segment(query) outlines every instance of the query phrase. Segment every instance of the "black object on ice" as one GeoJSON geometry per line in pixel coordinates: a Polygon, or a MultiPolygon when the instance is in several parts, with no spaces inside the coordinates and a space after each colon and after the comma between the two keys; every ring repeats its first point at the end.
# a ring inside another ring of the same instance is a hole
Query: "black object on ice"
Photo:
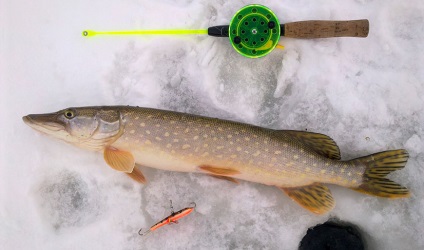
{"type": "Polygon", "coordinates": [[[365,250],[364,243],[358,230],[354,225],[348,223],[337,221],[332,220],[315,226],[308,229],[306,234],[301,241],[299,246],[299,250],[365,250]]]}

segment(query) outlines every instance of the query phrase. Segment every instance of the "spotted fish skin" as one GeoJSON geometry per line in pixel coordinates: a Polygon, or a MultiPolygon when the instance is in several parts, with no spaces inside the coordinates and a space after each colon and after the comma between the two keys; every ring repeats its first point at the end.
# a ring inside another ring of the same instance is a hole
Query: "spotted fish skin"
{"type": "Polygon", "coordinates": [[[394,198],[406,197],[410,194],[407,189],[395,183],[383,178],[390,172],[403,168],[406,163],[408,156],[405,150],[388,151],[348,161],[341,161],[339,149],[333,140],[325,135],[301,131],[275,130],[237,122],[156,109],[124,106],[91,107],[71,108],[48,114],[28,115],[23,118],[26,123],[35,129],[83,148],[98,151],[104,151],[106,162],[116,170],[131,173],[138,170],[138,177],[144,178],[134,164],[165,170],[185,172],[199,172],[230,180],[240,179],[279,187],[302,206],[312,212],[320,214],[331,210],[334,206],[330,190],[320,184],[335,184],[373,195],[394,198]]]}
{"type": "Polygon", "coordinates": [[[200,172],[199,166],[209,166],[235,170],[241,173],[234,176],[236,178],[271,185],[285,187],[302,186],[317,182],[322,182],[342,185],[355,186],[360,182],[366,166],[353,166],[346,162],[337,161],[324,157],[307,147],[303,145],[286,131],[278,131],[236,122],[155,109],[139,108],[121,108],[124,133],[111,145],[122,150],[131,152],[135,156],[136,162],[142,165],[167,170],[189,172],[200,172]],[[345,170],[341,173],[341,169],[345,170]]]}

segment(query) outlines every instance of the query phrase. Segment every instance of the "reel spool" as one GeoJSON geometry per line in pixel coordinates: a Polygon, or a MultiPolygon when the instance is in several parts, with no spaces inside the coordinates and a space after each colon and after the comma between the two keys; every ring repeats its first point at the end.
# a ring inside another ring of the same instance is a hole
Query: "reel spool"
{"type": "Polygon", "coordinates": [[[273,50],[277,45],[280,38],[280,25],[277,16],[267,7],[260,5],[248,5],[239,10],[233,17],[230,23],[228,31],[230,42],[235,50],[242,55],[251,58],[257,58],[265,56],[273,50]]]}

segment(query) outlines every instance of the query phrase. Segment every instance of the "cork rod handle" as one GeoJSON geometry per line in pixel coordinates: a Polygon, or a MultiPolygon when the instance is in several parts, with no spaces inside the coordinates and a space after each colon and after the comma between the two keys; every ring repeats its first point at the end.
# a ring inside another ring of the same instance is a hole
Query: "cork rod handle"
{"type": "Polygon", "coordinates": [[[365,19],[360,20],[338,21],[321,21],[317,20],[305,21],[294,22],[288,23],[281,25],[282,31],[282,36],[294,38],[301,38],[305,39],[316,38],[343,37],[367,37],[369,32],[369,21],[365,19]]]}

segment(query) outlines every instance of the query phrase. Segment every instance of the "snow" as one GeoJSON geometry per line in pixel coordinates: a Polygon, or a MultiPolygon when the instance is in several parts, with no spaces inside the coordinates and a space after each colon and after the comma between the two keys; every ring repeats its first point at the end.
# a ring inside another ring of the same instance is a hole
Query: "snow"
{"type": "Polygon", "coordinates": [[[275,1],[147,0],[41,1],[0,0],[0,122],[0,249],[295,249],[308,228],[333,217],[356,224],[362,231],[370,249],[424,249],[424,210],[424,55],[421,51],[424,39],[424,2],[419,0],[402,1],[382,0],[310,1],[275,1]],[[113,105],[119,104],[146,106],[236,120],[277,129],[307,130],[327,134],[337,141],[344,160],[390,149],[405,148],[411,153],[406,169],[392,174],[391,178],[411,189],[412,195],[410,199],[390,200],[371,197],[337,186],[330,186],[337,203],[336,208],[327,215],[317,216],[305,211],[274,187],[245,182],[238,185],[201,175],[169,172],[151,169],[143,169],[149,181],[148,185],[140,186],[127,177],[108,168],[99,154],[82,150],[36,133],[22,122],[21,117],[29,113],[45,113],[72,106],[113,105]],[[236,53],[226,39],[203,36],[117,37],[94,37],[89,39],[81,36],[83,29],[112,30],[171,28],[204,28],[215,25],[227,24],[238,9],[250,3],[264,4],[272,9],[282,22],[319,19],[370,19],[370,36],[364,39],[343,38],[304,40],[282,38],[280,42],[287,48],[283,51],[276,50],[262,59],[247,59],[236,53]],[[170,213],[169,204],[171,198],[177,211],[195,201],[198,209],[176,225],[164,227],[147,237],[140,237],[137,233],[140,228],[147,228],[170,213]]]}

